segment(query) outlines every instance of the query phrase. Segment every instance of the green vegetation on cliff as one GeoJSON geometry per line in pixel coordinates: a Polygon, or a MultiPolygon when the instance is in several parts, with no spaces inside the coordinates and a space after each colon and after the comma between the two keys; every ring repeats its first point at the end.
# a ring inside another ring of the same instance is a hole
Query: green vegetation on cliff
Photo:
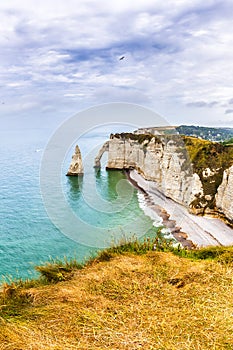
{"type": "Polygon", "coordinates": [[[220,350],[233,348],[233,326],[232,319],[233,301],[231,297],[233,290],[232,280],[233,266],[233,248],[217,247],[191,251],[177,249],[172,253],[169,244],[157,244],[155,251],[151,241],[139,243],[134,240],[103,251],[81,268],[73,262],[47,264],[41,271],[44,276],[39,284],[35,281],[5,285],[1,296],[0,327],[0,348],[11,350],[31,350],[112,349],[122,350],[135,349],[169,349],[190,350],[196,349],[207,350],[211,349],[220,350]],[[55,283],[55,278],[49,279],[54,273],[58,275],[60,282],[55,283]]]}
{"type": "Polygon", "coordinates": [[[210,141],[203,140],[193,137],[183,136],[184,143],[189,155],[191,161],[194,166],[195,171],[198,173],[204,169],[208,168],[213,169],[217,169],[221,167],[225,169],[229,167],[233,164],[233,147],[229,147],[219,143],[214,143],[210,141]]]}
{"type": "Polygon", "coordinates": [[[190,161],[193,167],[193,172],[198,174],[202,183],[204,192],[204,197],[198,197],[192,202],[193,207],[198,208],[207,208],[214,209],[215,203],[215,195],[220,184],[221,184],[224,170],[230,167],[233,163],[233,146],[227,146],[219,143],[203,140],[193,137],[187,136],[183,136],[184,143],[189,155],[190,161]]]}

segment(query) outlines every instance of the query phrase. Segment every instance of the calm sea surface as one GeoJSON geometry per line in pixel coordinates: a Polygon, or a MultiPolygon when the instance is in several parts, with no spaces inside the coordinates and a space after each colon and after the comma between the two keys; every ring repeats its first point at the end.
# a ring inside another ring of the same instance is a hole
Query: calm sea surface
{"type": "MultiPolygon", "coordinates": [[[[93,246],[90,241],[83,239],[81,243],[77,240],[72,240],[51,222],[44,207],[40,190],[40,163],[52,129],[40,128],[39,123],[35,126],[26,120],[22,122],[16,119],[8,120],[2,120],[0,134],[0,160],[1,164],[0,179],[0,276],[6,276],[14,278],[23,278],[36,276],[33,266],[43,263],[51,258],[75,257],[81,261],[91,255],[98,245],[98,236],[93,246]]],[[[97,172],[93,168],[93,159],[89,156],[85,161],[85,175],[81,182],[76,178],[69,178],[65,176],[73,149],[70,149],[64,163],[61,179],[64,195],[69,206],[82,222],[88,223],[93,234],[96,228],[106,228],[106,241],[110,241],[110,236],[114,239],[118,239],[122,235],[133,235],[135,222],[137,235],[144,234],[145,228],[152,227],[152,220],[145,216],[139,206],[137,191],[124,181],[125,177],[121,171],[112,171],[106,172],[104,166],[104,158],[102,170],[97,172]],[[122,207],[117,204],[119,183],[124,192],[130,193],[129,198],[122,207]],[[139,227],[137,221],[137,217],[144,217],[143,221],[139,227]],[[125,232],[129,225],[131,232],[125,232]]],[[[100,146],[108,137],[109,130],[95,130],[78,140],[84,158],[93,149],[100,146]]],[[[75,227],[80,236],[80,227],[75,227]]],[[[101,248],[103,242],[99,242],[101,248]]]]}

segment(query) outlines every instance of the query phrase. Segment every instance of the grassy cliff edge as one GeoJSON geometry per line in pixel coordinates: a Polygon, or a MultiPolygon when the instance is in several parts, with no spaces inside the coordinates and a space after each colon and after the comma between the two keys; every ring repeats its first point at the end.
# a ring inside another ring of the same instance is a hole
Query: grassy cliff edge
{"type": "Polygon", "coordinates": [[[81,266],[77,261],[53,262],[38,268],[42,277],[38,280],[5,284],[1,297],[0,322],[1,326],[0,341],[0,349],[169,349],[233,349],[233,301],[231,297],[233,290],[233,247],[216,247],[189,251],[173,247],[167,241],[149,240],[142,242],[133,239],[117,246],[104,250],[81,266]]]}

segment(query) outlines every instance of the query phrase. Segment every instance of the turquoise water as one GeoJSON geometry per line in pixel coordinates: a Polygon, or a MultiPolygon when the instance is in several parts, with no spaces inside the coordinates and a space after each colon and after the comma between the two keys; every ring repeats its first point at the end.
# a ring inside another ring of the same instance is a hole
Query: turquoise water
{"type": "MultiPolygon", "coordinates": [[[[82,260],[92,254],[96,247],[102,247],[103,243],[94,232],[104,227],[107,245],[112,240],[117,240],[120,236],[133,235],[135,231],[139,235],[143,235],[146,227],[152,226],[152,221],[144,215],[138,204],[137,192],[130,184],[126,183],[124,174],[119,171],[105,171],[104,167],[99,171],[95,171],[90,157],[85,160],[85,175],[82,180],[64,176],[70,160],[72,149],[68,152],[67,159],[65,159],[61,178],[64,195],[68,204],[79,219],[90,226],[91,234],[88,240],[82,237],[81,241],[71,239],[57,228],[49,218],[43,203],[40,191],[40,164],[51,130],[44,128],[34,127],[27,121],[26,127],[12,121],[4,121],[0,134],[0,158],[1,162],[0,185],[0,276],[10,276],[14,278],[23,278],[35,276],[34,266],[42,263],[52,258],[75,257],[82,260]],[[141,217],[140,226],[136,220],[141,217]],[[95,241],[94,245],[90,240],[91,236],[95,241]]],[[[108,132],[92,131],[91,135],[86,135],[79,140],[80,147],[84,155],[88,153],[91,148],[104,142],[107,138],[108,132]]],[[[76,227],[79,236],[83,234],[78,227],[76,227]]]]}

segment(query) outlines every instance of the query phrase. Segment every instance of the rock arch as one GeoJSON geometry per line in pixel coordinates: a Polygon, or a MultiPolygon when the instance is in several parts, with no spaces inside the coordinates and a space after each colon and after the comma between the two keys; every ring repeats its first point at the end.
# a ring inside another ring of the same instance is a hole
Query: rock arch
{"type": "Polygon", "coordinates": [[[95,158],[94,168],[101,168],[101,159],[104,153],[109,151],[109,141],[106,141],[101,148],[98,153],[96,157],[95,158]]]}

